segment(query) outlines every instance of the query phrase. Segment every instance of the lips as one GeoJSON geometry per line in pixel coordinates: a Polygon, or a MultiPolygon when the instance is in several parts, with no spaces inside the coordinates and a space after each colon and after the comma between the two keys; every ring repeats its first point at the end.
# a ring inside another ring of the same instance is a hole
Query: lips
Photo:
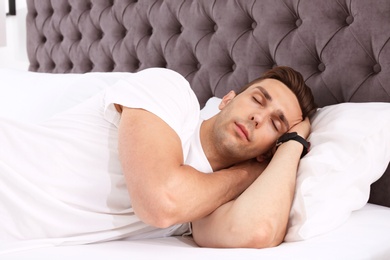
{"type": "Polygon", "coordinates": [[[246,138],[246,140],[250,141],[249,140],[249,136],[248,138],[249,135],[247,129],[245,128],[246,127],[238,123],[235,123],[238,129],[239,134],[246,138]]]}

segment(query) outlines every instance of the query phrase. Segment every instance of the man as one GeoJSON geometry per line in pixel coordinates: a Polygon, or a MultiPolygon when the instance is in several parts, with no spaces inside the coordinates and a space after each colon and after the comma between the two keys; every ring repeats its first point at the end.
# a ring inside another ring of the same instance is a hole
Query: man
{"type": "Polygon", "coordinates": [[[267,247],[279,244],[284,237],[295,184],[296,171],[303,149],[301,141],[309,135],[310,126],[307,116],[315,110],[312,94],[301,76],[290,68],[278,67],[251,83],[238,95],[231,91],[224,97],[220,105],[221,112],[209,120],[201,121],[198,101],[187,81],[177,73],[166,69],[154,68],[135,73],[84,102],[39,124],[25,124],[7,120],[0,120],[0,144],[0,198],[0,250],[18,246],[13,244],[23,240],[22,247],[32,247],[40,243],[57,245],[90,243],[124,238],[133,239],[178,235],[191,232],[199,246],[222,247],[267,247]],[[286,139],[274,152],[276,140],[287,132],[297,132],[302,138],[286,139]]]}
{"type": "Polygon", "coordinates": [[[298,163],[304,147],[298,142],[285,142],[278,148],[269,165],[265,157],[275,145],[278,138],[287,132],[296,132],[305,139],[310,132],[310,124],[307,116],[315,110],[315,105],[310,91],[298,73],[286,67],[279,67],[265,74],[263,78],[248,85],[246,90],[237,95],[233,92],[227,94],[220,105],[221,112],[200,125],[200,143],[214,173],[207,175],[184,163],[180,140],[175,132],[162,120],[148,111],[117,106],[122,115],[119,131],[119,146],[122,164],[134,210],[143,221],[151,225],[163,228],[179,223],[192,222],[194,240],[201,246],[220,247],[264,247],[275,246],[282,242],[285,235],[289,212],[293,196],[298,163]],[[301,95],[299,100],[291,89],[301,95]],[[300,103],[304,106],[305,114],[303,115],[300,103]],[[137,149],[129,149],[130,145],[137,149]]]}

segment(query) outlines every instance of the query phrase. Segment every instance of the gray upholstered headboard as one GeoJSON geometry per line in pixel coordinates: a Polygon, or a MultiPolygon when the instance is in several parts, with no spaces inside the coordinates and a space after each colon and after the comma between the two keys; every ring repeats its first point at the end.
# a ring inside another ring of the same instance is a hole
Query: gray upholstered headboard
{"type": "MultiPolygon", "coordinates": [[[[136,71],[151,67],[165,67],[178,71],[189,80],[202,106],[212,96],[222,97],[229,89],[236,89],[276,65],[290,66],[301,72],[314,93],[317,103],[322,106],[344,102],[390,101],[390,1],[386,0],[214,0],[131,0],[27,0],[28,7],[27,26],[27,45],[31,71],[59,73],[81,73],[93,71],[136,71]]],[[[372,186],[370,202],[390,206],[390,167],[384,176],[372,186]]]]}

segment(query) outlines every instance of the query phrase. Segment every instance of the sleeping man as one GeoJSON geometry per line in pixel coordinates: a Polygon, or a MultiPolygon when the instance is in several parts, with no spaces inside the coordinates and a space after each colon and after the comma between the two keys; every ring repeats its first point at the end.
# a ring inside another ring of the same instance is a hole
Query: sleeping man
{"type": "Polygon", "coordinates": [[[89,243],[119,239],[136,239],[191,234],[198,245],[208,247],[245,247],[262,248],[279,245],[284,238],[295,187],[296,174],[300,158],[307,152],[307,137],[310,131],[309,117],[316,109],[312,94],[300,74],[288,67],[276,67],[244,87],[240,93],[229,92],[222,100],[219,113],[207,120],[201,120],[198,101],[188,83],[181,75],[168,69],[154,68],[135,73],[82,103],[39,124],[26,124],[4,119],[0,124],[2,148],[0,152],[0,217],[0,247],[4,249],[15,246],[22,240],[24,246],[44,244],[60,245],[89,243]]]}

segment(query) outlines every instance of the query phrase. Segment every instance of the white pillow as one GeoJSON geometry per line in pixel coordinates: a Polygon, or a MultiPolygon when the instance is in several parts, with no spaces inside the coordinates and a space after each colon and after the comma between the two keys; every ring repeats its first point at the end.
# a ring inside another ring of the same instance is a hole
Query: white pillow
{"type": "Polygon", "coordinates": [[[0,69],[0,76],[1,80],[0,89],[0,117],[11,118],[20,121],[32,123],[40,122],[45,120],[57,113],[65,110],[85,100],[106,87],[113,84],[119,79],[127,76],[129,73],[116,72],[104,73],[68,74],[39,73],[10,69],[0,69]]]}
{"type": "Polygon", "coordinates": [[[390,161],[390,103],[345,103],[321,108],[312,120],[312,132],[308,139],[311,143],[312,149],[301,161],[299,165],[296,190],[291,212],[287,235],[284,241],[299,241],[323,234],[338,227],[346,221],[352,211],[362,208],[368,201],[371,184],[381,177],[390,161]]]}
{"type": "Polygon", "coordinates": [[[218,107],[222,100],[221,98],[213,97],[212,97],[209,99],[208,100],[203,108],[200,112],[201,118],[205,120],[210,118],[215,115],[220,111],[218,107]]]}
{"type": "MultiPolygon", "coordinates": [[[[312,132],[308,139],[311,143],[311,150],[301,161],[299,166],[295,196],[290,215],[288,230],[285,241],[296,241],[308,239],[315,236],[323,234],[338,227],[346,221],[352,211],[362,208],[368,200],[370,191],[370,185],[382,176],[390,160],[390,103],[344,103],[319,109],[312,121],[312,132]]],[[[221,99],[213,98],[208,101],[203,109],[205,114],[204,118],[208,118],[217,113],[221,99]]]]}

